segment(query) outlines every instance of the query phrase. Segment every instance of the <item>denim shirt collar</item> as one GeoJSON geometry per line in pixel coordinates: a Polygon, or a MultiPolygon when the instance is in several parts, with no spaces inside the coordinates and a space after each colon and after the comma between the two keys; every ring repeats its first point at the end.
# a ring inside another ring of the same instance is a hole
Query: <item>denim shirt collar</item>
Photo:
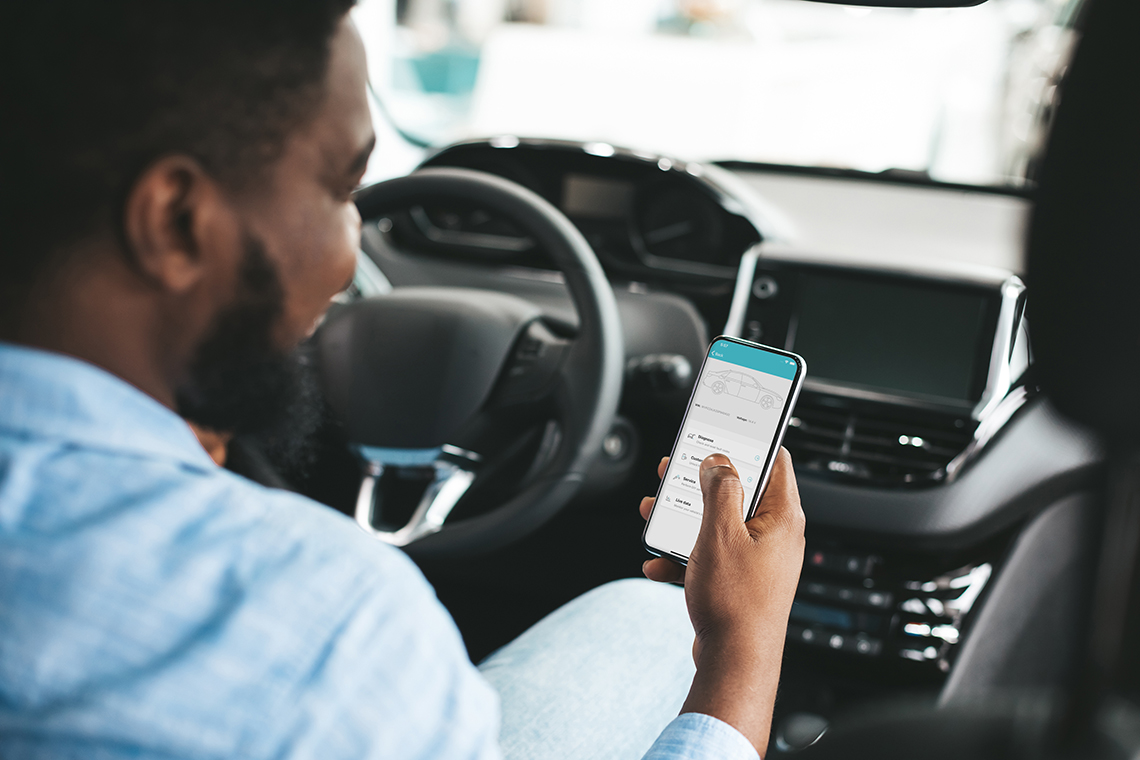
{"type": "Polygon", "coordinates": [[[148,458],[172,459],[199,469],[211,469],[216,467],[184,420],[175,413],[138,389],[112,374],[89,363],[61,354],[0,342],[0,435],[15,435],[31,439],[53,440],[87,448],[128,453],[148,458]]]}

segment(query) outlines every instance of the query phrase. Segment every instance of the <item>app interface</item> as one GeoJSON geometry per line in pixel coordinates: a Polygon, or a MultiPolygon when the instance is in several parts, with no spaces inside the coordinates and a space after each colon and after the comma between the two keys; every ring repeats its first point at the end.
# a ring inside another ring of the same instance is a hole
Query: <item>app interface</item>
{"type": "Polygon", "coordinates": [[[645,538],[649,547],[686,557],[690,555],[698,534],[703,507],[698,468],[702,460],[713,453],[725,453],[738,471],[745,493],[745,510],[749,509],[762,479],[762,472],[775,441],[778,428],[796,376],[797,363],[789,357],[762,349],[719,339],[712,345],[697,383],[692,401],[661,486],[645,538]]]}

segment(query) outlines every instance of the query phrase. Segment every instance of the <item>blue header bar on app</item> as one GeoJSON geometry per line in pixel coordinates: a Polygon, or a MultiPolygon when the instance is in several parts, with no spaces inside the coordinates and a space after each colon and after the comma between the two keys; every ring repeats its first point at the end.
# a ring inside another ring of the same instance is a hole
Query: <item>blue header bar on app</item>
{"type": "Polygon", "coordinates": [[[763,349],[724,340],[717,340],[710,348],[708,357],[787,379],[794,379],[797,369],[796,361],[788,357],[763,349]]]}

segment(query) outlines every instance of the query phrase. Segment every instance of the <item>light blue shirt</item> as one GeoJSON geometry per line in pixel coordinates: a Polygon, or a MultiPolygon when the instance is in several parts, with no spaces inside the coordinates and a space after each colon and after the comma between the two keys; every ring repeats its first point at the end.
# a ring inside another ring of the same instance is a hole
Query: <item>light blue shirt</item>
{"type": "MultiPolygon", "coordinates": [[[[342,515],[294,494],[263,488],[214,465],[180,417],[128,384],[91,365],[58,355],[0,343],[0,757],[6,758],[498,758],[498,696],[469,661],[456,627],[414,564],[401,552],[373,540],[342,515]]],[[[683,715],[668,726],[647,758],[757,757],[740,733],[707,715],[683,715]]]]}

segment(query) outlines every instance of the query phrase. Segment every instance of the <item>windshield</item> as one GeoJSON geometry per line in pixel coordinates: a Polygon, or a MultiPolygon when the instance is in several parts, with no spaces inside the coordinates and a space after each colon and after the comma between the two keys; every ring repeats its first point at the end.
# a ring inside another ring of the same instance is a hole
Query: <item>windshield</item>
{"type": "Polygon", "coordinates": [[[992,0],[974,8],[925,10],[858,8],[792,0],[367,0],[356,15],[369,52],[372,84],[380,108],[398,131],[422,145],[440,145],[464,138],[506,135],[600,142],[694,160],[730,160],[880,172],[898,169],[941,181],[979,185],[1017,185],[1032,172],[1032,160],[1047,122],[1056,83],[1072,46],[1076,0],[992,0]]]}

